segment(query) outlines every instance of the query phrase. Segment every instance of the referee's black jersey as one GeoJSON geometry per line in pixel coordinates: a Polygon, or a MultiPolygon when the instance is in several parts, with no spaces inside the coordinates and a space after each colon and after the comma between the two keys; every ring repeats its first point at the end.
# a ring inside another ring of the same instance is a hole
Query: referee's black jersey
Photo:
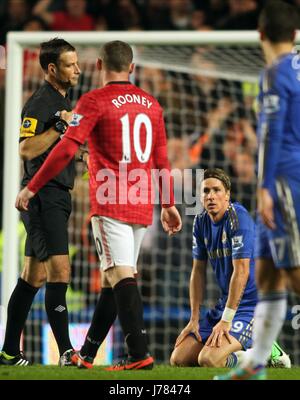
{"type": "MultiPolygon", "coordinates": [[[[43,85],[30,97],[24,106],[22,112],[22,122],[20,130],[20,142],[27,138],[33,137],[47,131],[58,117],[58,112],[64,110],[71,111],[72,109],[70,101],[68,97],[65,97],[49,83],[46,80],[43,85]]],[[[60,140],[59,138],[49,149],[39,156],[29,161],[24,161],[24,173],[21,185],[25,187],[38,170],[44,162],[47,156],[53,148],[60,140]]],[[[73,188],[75,175],[75,161],[73,159],[62,172],[53,179],[48,182],[46,186],[51,186],[69,188],[73,188]]]]}

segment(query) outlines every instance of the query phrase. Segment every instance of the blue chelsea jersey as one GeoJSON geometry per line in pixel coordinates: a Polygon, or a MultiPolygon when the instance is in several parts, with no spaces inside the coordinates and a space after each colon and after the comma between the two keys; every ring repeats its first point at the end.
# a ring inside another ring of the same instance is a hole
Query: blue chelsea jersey
{"type": "Polygon", "coordinates": [[[257,130],[259,146],[258,174],[259,184],[263,187],[267,188],[272,192],[275,187],[275,180],[277,176],[290,177],[299,180],[300,154],[300,54],[289,53],[282,56],[272,65],[263,71],[260,80],[260,87],[258,99],[259,112],[258,117],[258,125],[257,130]]]}
{"type": "Polygon", "coordinates": [[[257,292],[255,283],[254,262],[253,256],[254,246],[255,225],[253,220],[247,210],[240,204],[236,202],[230,204],[222,219],[214,224],[206,211],[203,212],[195,217],[193,229],[193,258],[200,260],[209,260],[215,274],[217,281],[222,293],[222,303],[225,304],[227,300],[229,290],[229,286],[233,270],[232,260],[250,258],[250,272],[247,284],[242,298],[240,302],[240,306],[251,304],[257,300],[257,292]]]}

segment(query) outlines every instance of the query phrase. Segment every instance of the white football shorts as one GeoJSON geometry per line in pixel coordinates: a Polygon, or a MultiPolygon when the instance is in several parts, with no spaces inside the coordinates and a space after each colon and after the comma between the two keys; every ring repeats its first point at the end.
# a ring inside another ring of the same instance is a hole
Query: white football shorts
{"type": "Polygon", "coordinates": [[[141,244],[148,226],[136,224],[130,224],[113,218],[102,216],[93,216],[91,220],[94,238],[100,262],[100,268],[104,270],[104,271],[114,266],[129,266],[134,268],[134,273],[137,273],[137,261],[141,244]]]}

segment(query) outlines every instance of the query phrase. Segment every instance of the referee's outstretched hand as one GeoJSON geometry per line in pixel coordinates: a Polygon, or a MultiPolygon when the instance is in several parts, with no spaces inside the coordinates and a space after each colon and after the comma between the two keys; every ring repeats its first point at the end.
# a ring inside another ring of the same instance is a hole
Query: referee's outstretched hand
{"type": "Polygon", "coordinates": [[[26,187],[21,190],[18,195],[16,199],[15,206],[19,211],[27,211],[28,209],[29,200],[33,197],[34,197],[34,193],[29,190],[26,185],[26,187]]]}

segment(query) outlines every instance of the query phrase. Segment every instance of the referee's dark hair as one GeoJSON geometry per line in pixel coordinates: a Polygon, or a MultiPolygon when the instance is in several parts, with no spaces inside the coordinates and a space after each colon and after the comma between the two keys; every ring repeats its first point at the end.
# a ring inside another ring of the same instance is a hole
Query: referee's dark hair
{"type": "Polygon", "coordinates": [[[118,40],[114,41],[108,42],[101,47],[100,54],[100,58],[107,69],[110,71],[120,72],[127,71],[133,59],[133,53],[132,49],[129,44],[118,40]]]}
{"type": "Polygon", "coordinates": [[[219,168],[209,168],[211,169],[206,169],[204,172],[204,180],[210,178],[215,178],[221,181],[226,191],[230,191],[231,189],[231,182],[229,177],[225,172],[225,171],[219,168]]]}
{"type": "Polygon", "coordinates": [[[299,28],[299,13],[298,9],[294,6],[285,2],[278,0],[273,0],[268,2],[261,12],[259,16],[258,23],[258,29],[262,36],[264,38],[268,40],[272,43],[289,42],[294,42],[296,30],[299,28]]]}
{"type": "Polygon", "coordinates": [[[55,38],[40,44],[40,53],[39,58],[40,64],[43,70],[47,72],[49,63],[52,63],[57,66],[58,66],[60,55],[65,52],[75,52],[76,50],[72,45],[63,39],[55,38]]]}

